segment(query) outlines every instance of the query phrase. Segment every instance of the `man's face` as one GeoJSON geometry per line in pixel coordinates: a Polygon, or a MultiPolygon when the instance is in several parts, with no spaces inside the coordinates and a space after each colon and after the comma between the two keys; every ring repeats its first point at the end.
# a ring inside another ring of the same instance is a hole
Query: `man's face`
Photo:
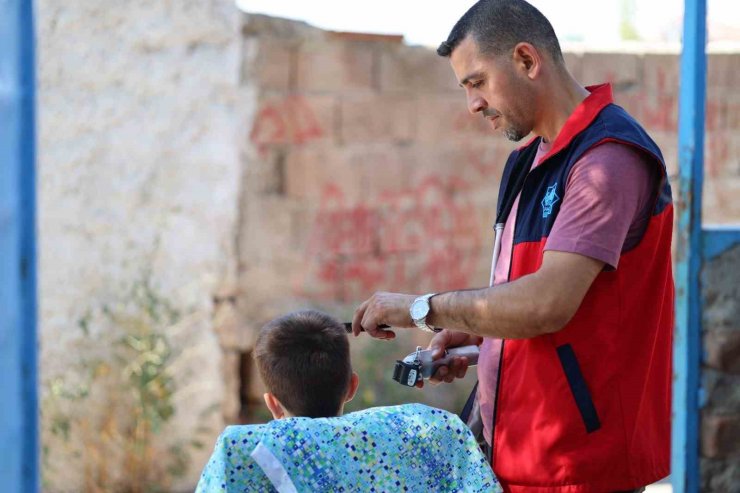
{"type": "Polygon", "coordinates": [[[485,56],[481,54],[475,41],[471,36],[467,36],[454,50],[450,57],[451,65],[460,84],[466,91],[468,109],[472,114],[479,113],[490,122],[491,127],[495,130],[501,130],[506,138],[513,141],[519,141],[532,131],[534,116],[534,95],[528,79],[517,74],[511,57],[503,56],[497,57],[485,56]]]}

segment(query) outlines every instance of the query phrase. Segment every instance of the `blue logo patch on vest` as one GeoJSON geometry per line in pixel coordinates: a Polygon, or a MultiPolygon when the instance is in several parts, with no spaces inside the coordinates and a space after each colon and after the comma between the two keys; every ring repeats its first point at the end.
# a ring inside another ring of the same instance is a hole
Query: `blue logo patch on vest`
{"type": "Polygon", "coordinates": [[[557,182],[553,185],[548,187],[544,197],[541,203],[543,211],[543,218],[546,218],[552,213],[553,205],[559,201],[560,199],[556,193],[557,182]]]}

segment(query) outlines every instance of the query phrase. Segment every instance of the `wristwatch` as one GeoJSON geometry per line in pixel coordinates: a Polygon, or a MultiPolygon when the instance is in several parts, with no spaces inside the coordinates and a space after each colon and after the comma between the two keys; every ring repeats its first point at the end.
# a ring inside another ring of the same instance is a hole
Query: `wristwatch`
{"type": "Polygon", "coordinates": [[[430,301],[437,293],[431,293],[420,296],[413,301],[410,307],[410,315],[415,325],[420,329],[427,332],[434,333],[440,332],[443,329],[433,327],[426,323],[426,319],[431,310],[430,301]]]}

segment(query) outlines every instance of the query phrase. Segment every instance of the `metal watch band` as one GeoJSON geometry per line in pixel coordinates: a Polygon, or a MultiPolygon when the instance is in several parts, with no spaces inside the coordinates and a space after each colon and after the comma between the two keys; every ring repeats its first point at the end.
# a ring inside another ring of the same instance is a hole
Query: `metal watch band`
{"type": "MultiPolygon", "coordinates": [[[[412,319],[415,325],[421,330],[430,333],[437,333],[441,331],[441,328],[436,328],[426,323],[426,316],[422,319],[412,319]]],[[[430,299],[439,293],[430,293],[419,297],[414,301],[414,303],[419,300],[423,300],[427,302],[431,310],[430,299]]]]}

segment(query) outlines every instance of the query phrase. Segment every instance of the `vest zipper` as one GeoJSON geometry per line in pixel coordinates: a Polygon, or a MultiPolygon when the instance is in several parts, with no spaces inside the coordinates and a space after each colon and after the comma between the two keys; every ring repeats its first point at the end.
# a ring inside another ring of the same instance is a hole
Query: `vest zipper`
{"type": "Polygon", "coordinates": [[[493,409],[491,427],[490,447],[489,454],[489,462],[493,470],[494,462],[495,427],[498,408],[498,401],[500,392],[503,361],[505,340],[501,340],[501,345],[499,363],[497,373],[497,377],[496,394],[494,398],[494,402],[493,409]]]}
{"type": "MultiPolygon", "coordinates": [[[[490,451],[489,460],[492,470],[494,465],[495,428],[497,414],[498,412],[498,403],[502,381],[502,375],[504,352],[505,340],[501,339],[501,344],[497,376],[497,380],[492,417],[491,428],[490,451]]],[[[514,241],[518,224],[518,219],[521,209],[518,208],[515,217],[514,230],[512,236],[512,243],[509,255],[510,255],[509,268],[507,274],[507,278],[506,282],[510,282],[511,274],[511,269],[513,261],[514,245],[514,241]]],[[[530,163],[530,167],[525,176],[520,189],[514,197],[514,203],[517,199],[517,195],[521,201],[521,195],[532,170],[532,163],[530,163]]],[[[509,218],[508,212],[501,228],[501,236],[503,236],[503,228],[506,222],[509,218]]],[[[491,277],[493,281],[493,273],[491,277]]]]}

